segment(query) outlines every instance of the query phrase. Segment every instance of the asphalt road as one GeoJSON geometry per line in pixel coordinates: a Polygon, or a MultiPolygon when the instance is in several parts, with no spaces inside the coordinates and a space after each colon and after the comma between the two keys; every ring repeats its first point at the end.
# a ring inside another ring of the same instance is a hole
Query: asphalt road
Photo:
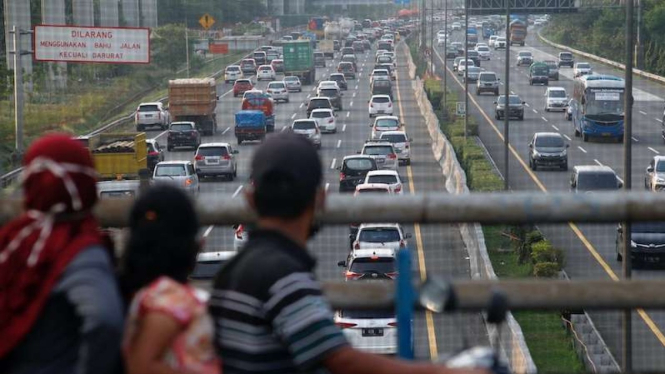
{"type": "MultiPolygon", "coordinates": [[[[518,95],[527,103],[524,121],[511,120],[509,126],[510,155],[509,160],[509,177],[511,190],[548,191],[569,191],[570,172],[542,170],[534,172],[528,168],[528,143],[535,132],[560,132],[570,144],[568,152],[569,168],[578,165],[608,165],[623,179],[623,145],[598,141],[584,142],[573,134],[572,122],[565,120],[562,112],[545,112],[545,86],[530,86],[528,82],[528,67],[516,67],[516,56],[519,51],[527,50],[532,52],[536,61],[550,59],[555,61],[559,51],[542,43],[537,37],[534,29],[530,27],[525,47],[513,46],[510,51],[510,92],[518,95]]],[[[580,279],[621,278],[621,263],[616,260],[616,225],[570,224],[566,225],[541,225],[540,228],[554,245],[565,250],[567,256],[566,271],[571,278],[580,279]]],[[[652,157],[665,152],[660,134],[665,92],[662,86],[635,76],[633,86],[635,102],[633,119],[632,158],[632,172],[630,177],[634,189],[643,189],[645,168],[652,157]]],[[[665,370],[665,312],[637,310],[633,315],[633,361],[635,370],[665,370]]],[[[480,138],[500,171],[505,171],[504,157],[503,120],[494,119],[494,96],[490,94],[477,96],[471,84],[468,113],[479,122],[480,138]]],[[[621,321],[619,312],[591,312],[594,322],[617,359],[621,358],[621,321]]],[[[505,50],[492,51],[491,61],[481,61],[481,69],[496,72],[501,79],[500,95],[505,89],[505,50]]],[[[573,88],[572,69],[563,67],[560,71],[560,81],[550,81],[550,86],[563,86],[571,97],[573,88]]],[[[663,268],[653,267],[649,269],[635,269],[632,276],[637,279],[654,279],[663,277],[663,268]]],[[[460,93],[460,100],[464,99],[461,79],[452,70],[452,60],[448,60],[448,86],[460,93]]],[[[589,60],[595,73],[624,77],[624,72],[589,60]]],[[[437,72],[442,75],[444,50],[440,47],[436,56],[437,72]]],[[[463,32],[454,32],[451,41],[464,41],[463,32]]],[[[583,61],[576,56],[577,63],[583,61]]]]}
{"type": "MultiPolygon", "coordinates": [[[[343,91],[344,110],[339,112],[337,119],[338,133],[323,135],[321,154],[325,175],[325,185],[329,193],[338,193],[339,172],[334,168],[339,165],[344,156],[354,154],[359,151],[370,133],[367,103],[370,97],[368,77],[373,67],[374,54],[374,50],[358,55],[359,72],[357,80],[349,80],[349,91],[343,91]]],[[[405,183],[405,193],[432,191],[445,191],[441,168],[433,159],[430,138],[417,106],[408,75],[405,56],[408,50],[401,42],[398,48],[398,75],[395,91],[396,102],[395,114],[400,116],[412,140],[412,166],[400,166],[399,171],[405,183]]],[[[469,278],[468,256],[464,247],[457,227],[448,225],[407,225],[404,229],[414,235],[408,243],[414,254],[414,277],[421,278],[427,273],[440,275],[449,278],[469,278]]],[[[444,317],[419,313],[415,321],[416,353],[418,358],[437,357],[438,352],[453,351],[463,347],[462,333],[470,344],[488,344],[485,328],[478,314],[452,315],[444,317]]],[[[341,268],[337,267],[337,262],[346,258],[348,251],[348,228],[344,226],[326,226],[311,242],[310,249],[318,260],[317,274],[321,280],[343,280],[341,268]]],[[[238,178],[232,182],[219,179],[206,179],[202,181],[200,198],[204,200],[223,194],[234,194],[234,198],[242,198],[243,187],[249,175],[250,160],[259,143],[249,142],[238,146],[238,178]]],[[[211,137],[204,137],[203,142],[229,142],[235,146],[236,142],[233,131],[233,116],[240,108],[240,98],[234,98],[231,91],[232,85],[220,83],[217,92],[222,96],[218,105],[217,115],[219,126],[218,133],[211,137]]],[[[315,95],[315,86],[303,86],[303,93],[290,93],[290,103],[280,103],[276,105],[276,131],[280,131],[290,125],[294,119],[306,118],[306,100],[315,95]]],[[[232,250],[233,230],[229,227],[209,227],[203,229],[206,251],[232,250]]],[[[193,150],[166,152],[166,160],[186,160],[193,158],[193,150]]],[[[327,68],[317,68],[317,80],[322,80],[336,69],[337,60],[328,61],[327,68]]],[[[148,132],[149,137],[159,138],[160,144],[165,145],[166,139],[163,132],[148,132]]],[[[255,88],[265,89],[268,82],[259,82],[255,88]]]]}

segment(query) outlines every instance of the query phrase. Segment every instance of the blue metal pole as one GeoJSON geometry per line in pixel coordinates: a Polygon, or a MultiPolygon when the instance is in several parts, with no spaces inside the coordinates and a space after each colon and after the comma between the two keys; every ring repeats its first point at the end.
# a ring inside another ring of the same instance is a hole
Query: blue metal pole
{"type": "Polygon", "coordinates": [[[396,305],[398,329],[398,357],[408,360],[414,360],[413,337],[413,328],[412,324],[414,311],[415,292],[411,278],[411,252],[405,248],[399,250],[397,258],[398,273],[396,289],[396,305]]]}

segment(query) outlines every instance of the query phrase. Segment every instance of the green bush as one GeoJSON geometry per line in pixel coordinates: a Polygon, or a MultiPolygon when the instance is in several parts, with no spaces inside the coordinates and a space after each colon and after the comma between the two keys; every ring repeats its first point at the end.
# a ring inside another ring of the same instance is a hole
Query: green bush
{"type": "Polygon", "coordinates": [[[447,137],[464,137],[464,125],[457,124],[453,124],[451,125],[445,126],[442,130],[447,137]]]}
{"type": "Polygon", "coordinates": [[[440,81],[432,78],[427,78],[424,83],[424,87],[427,94],[429,100],[432,106],[435,111],[440,109],[443,97],[443,92],[440,81]]]}
{"type": "Polygon", "coordinates": [[[492,192],[504,190],[503,189],[504,184],[503,181],[499,176],[492,172],[488,173],[483,173],[478,175],[474,174],[471,177],[472,182],[469,187],[475,192],[492,192]]]}
{"type": "Polygon", "coordinates": [[[560,270],[559,265],[554,262],[542,262],[535,264],[533,268],[533,272],[534,276],[539,277],[544,277],[551,278],[556,276],[560,270]]]}
{"type": "Polygon", "coordinates": [[[559,249],[555,248],[548,240],[542,240],[532,244],[531,247],[531,257],[534,264],[543,263],[553,263],[557,264],[559,270],[563,269],[564,261],[564,256],[563,252],[559,249]]]}
{"type": "Polygon", "coordinates": [[[490,163],[486,159],[485,154],[481,147],[475,144],[473,145],[466,145],[463,156],[461,162],[464,168],[469,168],[477,164],[482,164],[486,166],[488,170],[492,170],[490,163]]]}

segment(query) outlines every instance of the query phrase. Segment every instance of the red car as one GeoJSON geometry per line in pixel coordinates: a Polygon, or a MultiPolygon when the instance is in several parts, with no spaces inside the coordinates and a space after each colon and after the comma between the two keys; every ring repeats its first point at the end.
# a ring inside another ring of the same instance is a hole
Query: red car
{"type": "Polygon", "coordinates": [[[233,93],[234,97],[238,97],[240,95],[244,94],[245,92],[253,89],[253,85],[250,79],[239,79],[237,80],[236,80],[233,86],[233,93]]]}

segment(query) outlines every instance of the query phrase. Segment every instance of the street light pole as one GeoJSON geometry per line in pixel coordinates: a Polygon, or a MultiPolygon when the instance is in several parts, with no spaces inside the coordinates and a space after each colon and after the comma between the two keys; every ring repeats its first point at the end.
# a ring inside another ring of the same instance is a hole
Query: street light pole
{"type": "MultiPolygon", "coordinates": [[[[467,1],[465,4],[465,45],[464,64],[465,68],[464,79],[464,93],[465,97],[464,114],[465,112],[464,121],[464,139],[466,144],[468,128],[468,119],[469,115],[468,110],[468,50],[469,46],[468,41],[468,20],[469,16],[468,7],[469,3],[467,1]]],[[[458,67],[459,70],[459,64],[458,67]]]]}
{"type": "Polygon", "coordinates": [[[24,118],[23,114],[24,100],[23,70],[21,61],[22,55],[28,54],[32,54],[33,50],[21,50],[21,36],[32,34],[32,31],[23,31],[13,24],[11,31],[8,33],[12,34],[13,40],[13,50],[9,52],[13,54],[14,70],[14,95],[15,117],[15,156],[17,160],[21,160],[23,152],[24,118]]]}
{"type": "Polygon", "coordinates": [[[444,0],[444,30],[446,36],[444,40],[444,50],[443,73],[443,100],[444,110],[447,115],[447,56],[446,58],[447,51],[448,29],[448,21],[447,23],[448,15],[448,0],[444,0]]]}
{"type": "Polygon", "coordinates": [[[430,33],[429,37],[430,43],[430,51],[429,55],[430,59],[430,72],[433,77],[435,70],[434,65],[434,61],[433,57],[434,53],[433,30],[434,22],[434,0],[430,0],[431,7],[430,12],[430,33]]]}
{"type": "Polygon", "coordinates": [[[510,74],[509,70],[510,66],[510,0],[506,0],[506,32],[505,71],[505,89],[504,96],[505,94],[504,107],[504,182],[504,190],[509,191],[509,144],[510,146],[509,137],[509,108],[510,86],[509,80],[510,74]]]}

